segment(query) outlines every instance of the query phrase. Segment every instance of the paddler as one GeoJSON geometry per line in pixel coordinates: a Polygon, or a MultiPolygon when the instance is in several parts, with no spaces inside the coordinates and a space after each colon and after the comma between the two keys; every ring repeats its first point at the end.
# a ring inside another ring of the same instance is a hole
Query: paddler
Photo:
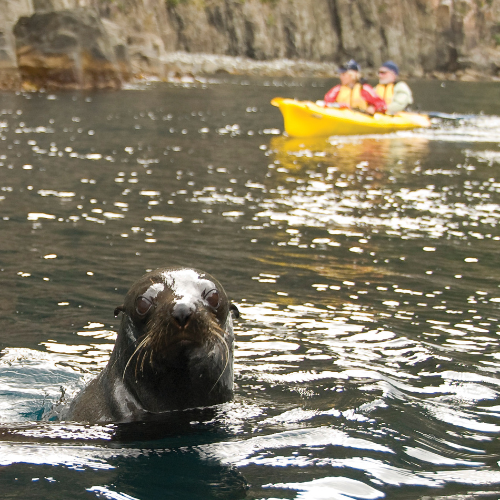
{"type": "Polygon", "coordinates": [[[362,81],[360,77],[360,68],[356,61],[352,59],[338,69],[340,83],[328,91],[324,98],[325,106],[334,106],[350,108],[356,110],[360,110],[370,114],[377,112],[384,113],[387,108],[386,102],[376,94],[375,90],[368,84],[362,81]]]}
{"type": "Polygon", "coordinates": [[[399,73],[399,68],[393,61],[387,61],[381,65],[378,72],[379,82],[375,89],[376,93],[387,103],[387,114],[394,114],[398,112],[407,110],[412,103],[413,105],[413,98],[411,88],[403,81],[398,81],[399,73]]]}

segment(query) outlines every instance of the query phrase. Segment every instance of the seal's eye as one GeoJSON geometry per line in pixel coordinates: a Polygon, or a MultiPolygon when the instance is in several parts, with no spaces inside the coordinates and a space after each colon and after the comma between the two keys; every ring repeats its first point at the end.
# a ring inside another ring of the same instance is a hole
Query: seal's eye
{"type": "Polygon", "coordinates": [[[144,316],[150,309],[152,307],[152,303],[150,300],[143,296],[139,296],[136,301],[136,311],[140,316],[144,316]]]}
{"type": "Polygon", "coordinates": [[[204,298],[212,308],[216,309],[219,305],[219,293],[216,289],[212,289],[204,293],[204,298]]]}

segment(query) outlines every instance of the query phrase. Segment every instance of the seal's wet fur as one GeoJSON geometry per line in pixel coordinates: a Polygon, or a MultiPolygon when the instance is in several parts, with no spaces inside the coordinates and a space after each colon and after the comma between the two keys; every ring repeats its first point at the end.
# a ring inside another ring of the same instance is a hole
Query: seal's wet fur
{"type": "Polygon", "coordinates": [[[115,314],[122,313],[121,323],[114,349],[105,368],[73,401],[66,416],[67,420],[94,422],[119,422],[139,420],[173,410],[213,405],[231,400],[233,393],[233,335],[231,311],[238,311],[230,303],[222,286],[209,274],[192,269],[178,268],[162,268],[146,274],[133,285],[127,294],[123,305],[115,309],[115,314]]]}

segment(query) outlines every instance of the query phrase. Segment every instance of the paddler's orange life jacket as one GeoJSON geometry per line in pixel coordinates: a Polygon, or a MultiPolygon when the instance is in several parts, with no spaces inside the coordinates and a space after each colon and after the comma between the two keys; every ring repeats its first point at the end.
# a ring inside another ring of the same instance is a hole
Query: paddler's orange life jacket
{"type": "Polygon", "coordinates": [[[394,94],[394,83],[384,84],[380,84],[380,83],[376,85],[375,90],[376,94],[383,99],[387,103],[385,104],[389,104],[392,102],[394,94]]]}
{"type": "Polygon", "coordinates": [[[358,82],[359,83],[355,83],[352,89],[350,87],[342,85],[337,96],[336,101],[340,104],[344,104],[348,105],[351,109],[356,109],[367,110],[367,103],[361,96],[362,84],[358,82]]]}

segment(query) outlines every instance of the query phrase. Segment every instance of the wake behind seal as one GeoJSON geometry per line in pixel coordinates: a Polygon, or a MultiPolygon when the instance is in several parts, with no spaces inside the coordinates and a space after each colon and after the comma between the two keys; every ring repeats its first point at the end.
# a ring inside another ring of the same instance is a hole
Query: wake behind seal
{"type": "Polygon", "coordinates": [[[233,396],[233,362],[234,338],[231,313],[238,309],[230,303],[224,290],[218,281],[207,273],[189,268],[161,268],[144,275],[130,289],[125,298],[124,304],[115,310],[115,315],[123,313],[115,345],[107,365],[98,376],[79,393],[70,405],[66,420],[93,422],[125,422],[141,420],[152,414],[159,414],[175,410],[213,405],[229,401],[233,396]]]}

